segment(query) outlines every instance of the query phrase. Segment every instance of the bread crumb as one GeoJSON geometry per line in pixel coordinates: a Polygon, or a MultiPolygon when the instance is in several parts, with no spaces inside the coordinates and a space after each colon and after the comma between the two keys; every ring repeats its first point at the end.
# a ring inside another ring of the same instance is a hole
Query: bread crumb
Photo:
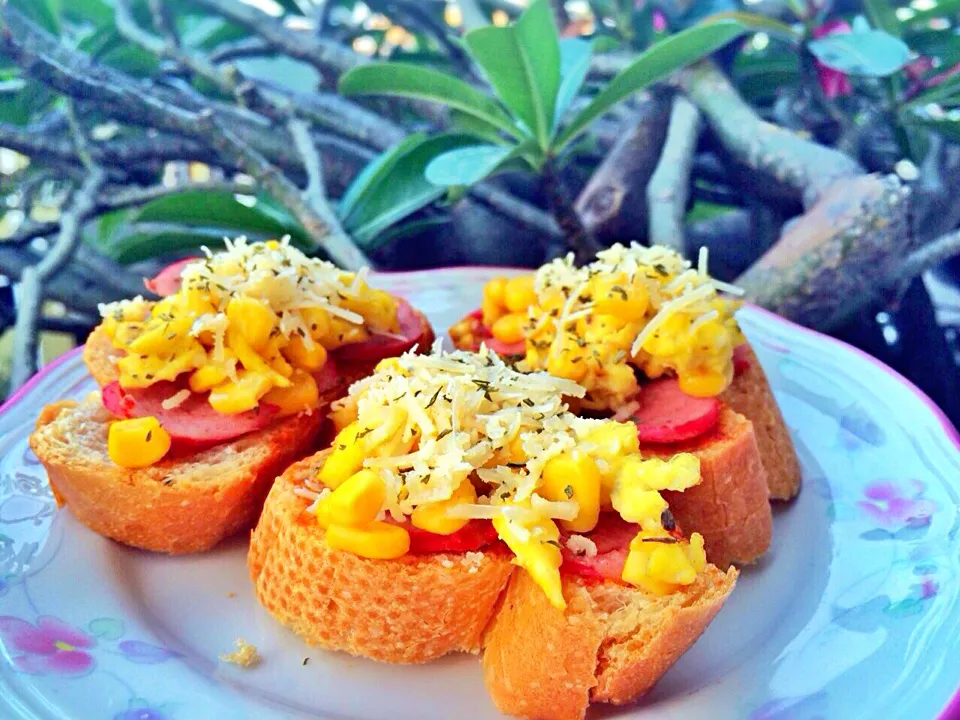
{"type": "Polygon", "coordinates": [[[481,552],[466,552],[460,561],[468,570],[468,574],[475,574],[478,570],[484,558],[484,554],[481,552]]]}
{"type": "Polygon", "coordinates": [[[234,642],[234,649],[232,652],[219,655],[219,659],[224,662],[235,664],[243,668],[249,668],[259,663],[261,659],[256,647],[242,638],[236,638],[234,642]]]}
{"type": "Polygon", "coordinates": [[[453,567],[454,563],[450,560],[446,558],[444,558],[440,563],[443,568],[448,569],[453,567]]]}
{"type": "Polygon", "coordinates": [[[235,598],[237,595],[237,593],[232,591],[230,591],[226,593],[226,597],[229,598],[235,598]]]}

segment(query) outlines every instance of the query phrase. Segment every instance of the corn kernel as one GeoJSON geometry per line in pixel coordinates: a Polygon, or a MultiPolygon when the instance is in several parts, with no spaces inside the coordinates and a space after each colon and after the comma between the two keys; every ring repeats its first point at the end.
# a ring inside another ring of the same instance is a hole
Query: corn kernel
{"type": "Polygon", "coordinates": [[[500,304],[492,303],[484,298],[481,302],[481,319],[484,326],[490,329],[496,321],[504,314],[504,309],[500,304]]]}
{"type": "Polygon", "coordinates": [[[317,341],[329,334],[331,327],[331,319],[329,314],[325,309],[318,307],[309,307],[301,310],[301,314],[312,339],[317,341]]]}
{"type": "Polygon", "coordinates": [[[721,373],[708,371],[693,373],[683,373],[678,376],[678,383],[681,390],[686,394],[697,397],[712,397],[718,395],[725,390],[728,384],[727,378],[721,373]]]}
{"type": "Polygon", "coordinates": [[[600,505],[601,476],[595,460],[575,449],[572,453],[562,453],[549,460],[544,467],[541,484],[538,491],[541,496],[552,501],[562,501],[571,500],[577,503],[579,507],[578,515],[571,521],[561,521],[561,526],[569,531],[579,533],[588,532],[596,526],[599,519],[600,505]]]}
{"type": "Polygon", "coordinates": [[[338,317],[332,317],[330,321],[330,327],[327,333],[318,339],[326,348],[333,349],[349,343],[360,342],[368,339],[369,335],[363,325],[358,325],[338,317]]]}
{"type": "Polygon", "coordinates": [[[505,284],[503,296],[503,303],[510,312],[515,313],[522,312],[537,301],[537,297],[534,288],[534,275],[523,275],[511,278],[505,284]]]}
{"type": "Polygon", "coordinates": [[[328,487],[335,489],[352,475],[361,469],[367,454],[364,445],[357,436],[360,431],[358,423],[353,422],[338,433],[333,442],[332,450],[325,460],[318,473],[318,478],[328,487]]]}
{"type": "Polygon", "coordinates": [[[657,491],[644,489],[635,485],[627,485],[618,481],[611,492],[611,500],[613,507],[626,521],[640,524],[642,528],[647,529],[660,526],[660,521],[663,511],[668,509],[668,504],[657,491]]]}
{"type": "Polygon", "coordinates": [[[587,369],[587,364],[583,355],[572,351],[566,352],[561,352],[550,355],[547,360],[546,367],[547,372],[554,376],[572,380],[576,382],[582,379],[586,375],[587,369]]]}
{"type": "Polygon", "coordinates": [[[283,414],[292,414],[308,410],[316,407],[319,401],[319,394],[316,381],[312,375],[301,370],[295,370],[291,377],[291,385],[286,388],[273,388],[262,397],[261,402],[277,406],[283,414]]]}
{"type": "Polygon", "coordinates": [[[700,460],[695,455],[688,453],[679,453],[666,460],[655,458],[642,459],[638,456],[630,457],[622,462],[618,479],[618,484],[645,490],[662,490],[683,491],[700,483],[700,460]]]}
{"type": "Polygon", "coordinates": [[[354,527],[361,527],[375,520],[385,500],[386,492],[383,480],[372,470],[364,469],[355,473],[317,503],[315,513],[321,526],[328,527],[333,524],[354,527]]]}
{"type": "Polygon", "coordinates": [[[226,380],[213,388],[209,396],[209,404],[218,412],[225,414],[232,414],[239,413],[256,408],[260,400],[271,388],[271,379],[257,372],[242,370],[237,373],[237,380],[226,380]]]}
{"type": "Polygon", "coordinates": [[[470,521],[466,519],[452,518],[445,515],[448,509],[456,505],[475,502],[477,498],[475,488],[469,479],[465,479],[448,500],[428,503],[415,508],[410,516],[411,522],[417,528],[440,535],[448,535],[456,532],[464,527],[470,521]]]}
{"type": "Polygon", "coordinates": [[[109,456],[114,463],[122,467],[133,468],[147,467],[154,464],[164,457],[171,447],[171,439],[156,417],[148,416],[116,421],[109,425],[107,447],[109,456]]]}
{"type": "Polygon", "coordinates": [[[276,314],[262,302],[254,298],[243,296],[239,296],[231,299],[227,305],[226,314],[230,327],[238,329],[250,347],[256,350],[261,350],[267,343],[273,330],[276,326],[278,321],[276,314]]]}
{"type": "Polygon", "coordinates": [[[512,313],[503,316],[496,320],[491,329],[493,336],[498,340],[505,343],[514,343],[524,340],[524,327],[526,323],[526,319],[525,315],[518,313],[512,313]]]}
{"type": "Polygon", "coordinates": [[[696,573],[690,563],[680,543],[667,544],[661,543],[654,543],[655,547],[650,555],[647,566],[647,574],[653,579],[663,582],[676,585],[688,585],[694,582],[696,578],[696,573]]]}
{"type": "Polygon", "coordinates": [[[347,551],[362,557],[383,560],[399,558],[409,552],[410,540],[407,530],[399,526],[379,521],[375,521],[361,528],[355,528],[338,525],[332,525],[327,528],[325,536],[327,545],[331,548],[347,551]]]}
{"type": "Polygon", "coordinates": [[[619,284],[615,278],[596,278],[593,293],[596,312],[611,315],[622,321],[639,322],[643,320],[649,307],[649,296],[644,284],[630,285],[619,284]]]}
{"type": "Polygon", "coordinates": [[[313,372],[321,369],[328,359],[328,353],[325,347],[318,342],[312,341],[309,347],[303,338],[294,335],[282,351],[285,357],[298,368],[313,372]]]}
{"type": "Polygon", "coordinates": [[[499,536],[508,546],[515,555],[514,563],[524,568],[545,593],[552,605],[561,610],[565,609],[566,603],[562,593],[562,584],[559,568],[563,559],[558,544],[559,530],[553,521],[546,519],[532,527],[523,528],[530,534],[523,540],[512,522],[501,516],[493,518],[492,523],[499,536]]]}
{"type": "Polygon", "coordinates": [[[483,300],[497,307],[505,307],[505,289],[509,279],[503,276],[499,276],[492,279],[485,284],[483,288],[482,295],[483,300]]]}
{"type": "Polygon", "coordinates": [[[255,372],[261,374],[276,386],[281,387],[286,387],[290,386],[290,380],[275,370],[250,346],[245,337],[236,327],[230,326],[227,331],[226,337],[227,345],[236,355],[240,362],[247,371],[255,372]]]}

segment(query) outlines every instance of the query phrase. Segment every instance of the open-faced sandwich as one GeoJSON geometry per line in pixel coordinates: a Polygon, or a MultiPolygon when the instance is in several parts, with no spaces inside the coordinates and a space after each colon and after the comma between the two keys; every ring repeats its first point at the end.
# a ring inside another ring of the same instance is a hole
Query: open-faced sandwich
{"type": "Polygon", "coordinates": [[[242,239],[227,243],[226,251],[169,267],[146,285],[164,298],[154,302],[139,297],[101,307],[103,319],[84,346],[84,361],[102,390],[81,402],[63,401],[46,406],[29,443],[46,469],[56,499],[92,530],[135,547],[174,553],[198,552],[255,523],[272,482],[290,463],[316,450],[330,401],[342,396],[351,382],[369,373],[380,359],[431,343],[434,337],[426,319],[403,300],[368,286],[363,273],[343,273],[330,263],[309,258],[285,241],[248,243],[242,239]]]}
{"type": "Polygon", "coordinates": [[[481,307],[449,330],[457,347],[475,350],[482,343],[513,359],[520,371],[542,370],[583,384],[587,394],[572,406],[582,414],[634,420],[643,452],[667,458],[678,452],[694,453],[700,460],[703,483],[680,496],[667,496],[681,526],[704,534],[708,558],[719,566],[755,561],[769,546],[772,522],[769,498],[788,499],[798,492],[800,480],[799,465],[787,431],[759,362],[742,336],[733,316],[737,289],[708,277],[704,252],[696,269],[671,249],[616,245],[599,253],[595,262],[577,268],[570,257],[546,264],[531,275],[492,279],[484,288],[481,307]]]}
{"type": "Polygon", "coordinates": [[[542,372],[520,373],[488,351],[443,353],[437,346],[431,355],[408,354],[381,362],[374,374],[354,384],[345,398],[333,404],[331,415],[339,432],[329,448],[290,467],[273,485],[252,538],[248,560],[257,598],[271,614],[314,645],[390,662],[423,662],[450,652],[483,650],[483,668],[490,693],[499,710],[519,716],[563,720],[582,717],[590,701],[627,703],[649,689],[704,630],[734,586],[737,572],[707,564],[701,535],[684,536],[662,493],[688,491],[700,483],[699,460],[688,452],[661,459],[642,454],[633,424],[578,416],[568,411],[564,398],[583,399],[585,390],[575,382],[542,372]]]}

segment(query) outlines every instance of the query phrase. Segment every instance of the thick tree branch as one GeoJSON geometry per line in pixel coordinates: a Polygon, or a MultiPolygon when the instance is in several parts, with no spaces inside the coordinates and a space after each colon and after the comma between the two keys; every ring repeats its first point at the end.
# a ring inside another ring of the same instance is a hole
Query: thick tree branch
{"type": "Polygon", "coordinates": [[[651,245],[665,245],[681,252],[685,250],[683,221],[689,196],[691,166],[700,128],[700,112],[684,96],[676,96],[673,102],[666,138],[659,162],[647,188],[647,198],[649,210],[649,227],[648,240],[651,245]]]}
{"type": "Polygon", "coordinates": [[[889,276],[886,285],[891,288],[898,286],[904,287],[912,280],[934,266],[960,254],[960,230],[955,230],[940,237],[924,245],[907,256],[903,261],[902,265],[897,266],[889,276]]]}
{"type": "Polygon", "coordinates": [[[519,200],[513,196],[487,183],[481,183],[472,187],[468,192],[469,197],[499,212],[524,226],[542,234],[545,238],[555,240],[562,240],[565,236],[554,218],[538,208],[519,200]]]}
{"type": "Polygon", "coordinates": [[[647,207],[645,190],[656,165],[666,133],[670,109],[670,94],[658,88],[642,94],[630,132],[620,132],[619,138],[595,171],[577,199],[576,207],[587,229],[596,237],[606,244],[619,240],[633,239],[638,231],[647,227],[647,207]]]}
{"type": "Polygon", "coordinates": [[[762,120],[756,113],[738,94],[730,82],[710,61],[695,66],[682,75],[682,84],[686,93],[704,114],[727,150],[755,169],[771,173],[780,181],[794,189],[803,199],[805,206],[810,207],[836,179],[861,175],[864,169],[849,156],[801,137],[794,133],[762,120]]]}

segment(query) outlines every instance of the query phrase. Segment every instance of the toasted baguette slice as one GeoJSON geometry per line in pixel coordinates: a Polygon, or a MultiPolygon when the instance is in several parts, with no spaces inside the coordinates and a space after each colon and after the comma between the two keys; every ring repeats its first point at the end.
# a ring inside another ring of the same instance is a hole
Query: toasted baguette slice
{"type": "Polygon", "coordinates": [[[577,578],[563,577],[563,593],[568,605],[566,611],[556,609],[526,572],[518,571],[513,575],[499,610],[485,634],[482,663],[487,687],[498,710],[507,714],[540,720],[572,720],[583,718],[589,702],[630,703],[649,690],[703,632],[735,585],[737,570],[731,569],[725,573],[710,565],[692,586],[663,597],[610,581],[587,585],[577,578]]]}
{"type": "Polygon", "coordinates": [[[778,500],[788,500],[799,492],[801,480],[800,465],[787,428],[760,362],[748,345],[746,357],[749,363],[735,378],[731,386],[720,396],[721,400],[746,417],[753,423],[760,455],[766,473],[770,498],[778,500]]]}
{"type": "Polygon", "coordinates": [[[113,347],[111,339],[100,324],[90,333],[84,346],[82,356],[88,370],[99,386],[103,387],[119,379],[119,374],[115,363],[124,355],[124,351],[113,347]]]}
{"type": "Polygon", "coordinates": [[[665,445],[646,445],[641,448],[644,454],[667,458],[679,452],[691,452],[700,459],[702,483],[683,492],[664,492],[663,496],[684,533],[698,532],[703,535],[708,560],[719,567],[753,562],[769,548],[772,531],[772,515],[768,497],[767,482],[752,423],[726,406],[721,408],[716,428],[708,434],[685,443],[665,445]]]}
{"type": "Polygon", "coordinates": [[[273,485],[252,538],[247,561],[257,598],[275,618],[314,645],[392,663],[420,663],[456,651],[478,652],[483,631],[512,572],[511,556],[501,547],[468,554],[447,553],[404,557],[394,560],[373,560],[326,547],[323,530],[305,510],[310,502],[294,490],[319,469],[324,452],[291,466],[273,485]]]}
{"type": "Polygon", "coordinates": [[[41,412],[29,444],[46,469],[57,503],[68,506],[77,518],[94,531],[131,546],[167,553],[189,553],[207,550],[229,536],[253,526],[274,478],[289,464],[315,448],[326,416],[320,411],[288,418],[267,428],[183,458],[162,461],[148,468],[132,469],[116,466],[107,454],[106,437],[112,417],[94,394],[79,404],[68,400],[49,405],[41,412]]]}

